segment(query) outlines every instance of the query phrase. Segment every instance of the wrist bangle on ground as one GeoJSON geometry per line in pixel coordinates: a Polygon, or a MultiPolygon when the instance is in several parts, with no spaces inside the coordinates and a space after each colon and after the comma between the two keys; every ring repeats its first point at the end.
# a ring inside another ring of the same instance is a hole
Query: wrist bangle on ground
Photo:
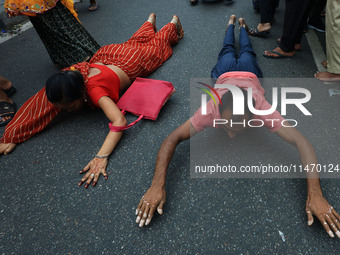
{"type": "Polygon", "coordinates": [[[96,158],[107,158],[110,156],[108,155],[95,155],[96,158]]]}

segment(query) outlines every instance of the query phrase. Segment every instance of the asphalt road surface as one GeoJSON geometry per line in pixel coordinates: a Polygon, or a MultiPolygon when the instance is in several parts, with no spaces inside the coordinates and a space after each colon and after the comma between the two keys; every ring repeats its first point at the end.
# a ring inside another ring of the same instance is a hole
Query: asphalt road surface
{"type": "MultiPolygon", "coordinates": [[[[123,138],[110,158],[107,170],[109,177],[106,182],[102,177],[96,187],[85,189],[77,185],[81,177],[79,172],[93,157],[99,149],[108,131],[108,120],[100,110],[83,109],[77,114],[63,113],[44,131],[18,146],[10,155],[0,156],[0,254],[337,254],[340,247],[338,238],[330,239],[318,221],[308,228],[305,212],[306,184],[304,179],[251,178],[235,179],[218,179],[190,178],[190,142],[185,142],[178,147],[168,172],[166,189],[167,199],[163,216],[156,215],[148,227],[139,228],[135,221],[135,210],[139,200],[151,183],[156,155],[163,139],[174,129],[190,117],[190,80],[196,78],[208,78],[222,45],[227,19],[232,13],[245,18],[250,28],[259,22],[259,15],[253,12],[251,1],[239,0],[229,6],[223,2],[191,6],[187,0],[135,0],[113,1],[97,0],[101,7],[95,12],[87,11],[88,1],[77,4],[80,19],[85,27],[101,45],[124,42],[141,26],[151,12],[157,13],[157,25],[159,29],[171,20],[172,14],[176,14],[180,17],[185,33],[184,39],[175,46],[173,56],[149,77],[171,81],[177,90],[163,108],[157,122],[143,121],[124,133],[123,138]]],[[[20,106],[43,86],[47,78],[57,71],[50,59],[37,33],[32,28],[0,45],[0,74],[11,80],[18,91],[12,98],[20,106]]],[[[330,97],[329,89],[338,88],[333,84],[320,84],[307,79],[303,86],[311,91],[312,98],[306,106],[313,117],[304,116],[296,107],[289,108],[288,116],[299,120],[298,129],[313,143],[320,163],[325,164],[339,164],[340,149],[339,126],[340,95],[330,97]]],[[[226,161],[238,165],[300,163],[296,149],[265,129],[258,129],[231,140],[226,137],[224,145],[226,161]]],[[[312,78],[317,68],[305,36],[302,43],[303,50],[290,59],[270,60],[262,57],[262,51],[274,48],[282,29],[284,6],[283,1],[276,14],[276,21],[268,39],[251,38],[259,64],[266,78],[312,78]]],[[[324,195],[335,209],[340,211],[340,181],[333,175],[321,181],[324,195]]],[[[208,140],[217,140],[211,129],[200,134],[208,140]]],[[[267,97],[271,100],[271,86],[266,85],[267,97]]],[[[128,121],[134,120],[135,116],[127,115],[128,121]]],[[[236,41],[239,32],[235,29],[236,41]]]]}

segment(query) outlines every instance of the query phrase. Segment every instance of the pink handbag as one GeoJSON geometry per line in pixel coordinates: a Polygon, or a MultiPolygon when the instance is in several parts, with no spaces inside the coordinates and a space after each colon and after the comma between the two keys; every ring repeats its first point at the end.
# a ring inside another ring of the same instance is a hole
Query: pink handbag
{"type": "Polygon", "coordinates": [[[175,90],[171,82],[164,81],[137,77],[118,102],[117,105],[124,115],[127,112],[129,112],[140,117],[137,120],[125,126],[113,126],[112,123],[109,123],[109,127],[111,131],[115,132],[119,132],[127,129],[133,126],[143,118],[147,119],[156,120],[162,107],[172,95],[175,91],[175,90]]]}

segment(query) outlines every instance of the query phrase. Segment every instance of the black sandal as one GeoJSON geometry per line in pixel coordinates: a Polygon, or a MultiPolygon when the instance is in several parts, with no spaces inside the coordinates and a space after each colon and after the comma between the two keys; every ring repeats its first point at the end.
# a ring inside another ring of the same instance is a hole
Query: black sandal
{"type": "Polygon", "coordinates": [[[190,2],[193,6],[194,5],[198,3],[198,0],[190,0],[190,2]]]}
{"type": "Polygon", "coordinates": [[[17,89],[16,91],[16,88],[12,87],[11,88],[7,90],[3,89],[3,90],[7,96],[7,97],[11,97],[12,95],[16,93],[17,89]]]}
{"type": "Polygon", "coordinates": [[[267,37],[269,35],[270,31],[270,30],[263,31],[259,31],[257,27],[255,28],[250,29],[248,33],[250,36],[261,37],[267,37]]]}
{"type": "Polygon", "coordinates": [[[13,118],[16,112],[16,107],[15,103],[12,104],[8,102],[3,101],[1,102],[0,103],[0,126],[4,126],[8,124],[13,118]],[[7,120],[3,120],[4,117],[9,117],[11,118],[7,120]]]}

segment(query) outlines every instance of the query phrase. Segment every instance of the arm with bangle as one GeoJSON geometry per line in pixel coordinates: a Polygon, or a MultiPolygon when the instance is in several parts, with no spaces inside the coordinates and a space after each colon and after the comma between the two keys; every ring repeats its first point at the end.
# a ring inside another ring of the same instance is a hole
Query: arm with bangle
{"type": "MultiPolygon", "coordinates": [[[[85,176],[81,180],[78,185],[82,185],[86,181],[85,188],[87,188],[91,183],[94,187],[98,181],[100,174],[103,174],[106,180],[108,177],[106,171],[106,169],[108,158],[120,140],[124,132],[112,132],[110,131],[107,136],[102,146],[96,155],[83,170],[80,171],[81,174],[87,172],[85,176]]],[[[99,99],[98,103],[100,107],[104,112],[111,122],[116,126],[126,126],[126,119],[117,106],[108,96],[104,96],[99,99]]]]}

